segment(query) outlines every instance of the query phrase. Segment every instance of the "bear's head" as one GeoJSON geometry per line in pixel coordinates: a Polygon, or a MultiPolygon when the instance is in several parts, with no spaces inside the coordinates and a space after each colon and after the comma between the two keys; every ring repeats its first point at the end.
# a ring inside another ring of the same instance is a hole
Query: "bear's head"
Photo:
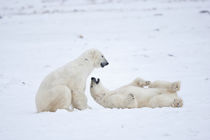
{"type": "Polygon", "coordinates": [[[106,87],[105,89],[104,87],[100,81],[100,80],[98,77],[97,79],[94,77],[91,78],[91,82],[90,89],[91,95],[96,96],[104,96],[104,95],[107,91],[106,87]]]}
{"type": "Polygon", "coordinates": [[[100,81],[99,77],[97,80],[95,77],[91,77],[91,88],[92,88],[98,85],[100,81]]]}
{"type": "Polygon", "coordinates": [[[93,67],[97,68],[102,67],[102,68],[109,64],[105,57],[104,56],[99,50],[95,49],[91,49],[87,51],[86,52],[86,56],[89,62],[90,61],[93,65],[93,67]]]}
{"type": "Polygon", "coordinates": [[[103,87],[102,83],[101,83],[99,78],[97,79],[94,77],[92,77],[91,80],[90,90],[91,96],[97,101],[95,102],[100,101],[101,101],[101,98],[102,100],[108,91],[107,89],[103,87]]]}

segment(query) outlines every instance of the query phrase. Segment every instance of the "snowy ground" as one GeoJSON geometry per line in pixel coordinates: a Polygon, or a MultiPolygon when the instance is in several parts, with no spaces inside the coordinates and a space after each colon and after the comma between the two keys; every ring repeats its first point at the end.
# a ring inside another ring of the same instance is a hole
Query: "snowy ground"
{"type": "Polygon", "coordinates": [[[28,1],[20,0],[10,0],[6,1],[0,0],[0,140],[35,140],[40,139],[44,140],[48,139],[77,140],[110,140],[123,139],[140,140],[138,139],[148,140],[161,139],[206,140],[210,139],[210,61],[210,11],[210,1],[200,0],[129,0],[41,0],[32,0],[28,1]],[[60,110],[55,113],[36,113],[35,102],[35,98],[36,92],[41,81],[49,72],[75,58],[89,48],[96,48],[102,51],[111,64],[103,69],[94,70],[91,76],[100,77],[102,81],[107,88],[113,89],[129,82],[133,79],[138,76],[148,80],[167,80],[172,81],[181,80],[182,84],[181,90],[178,94],[184,99],[184,107],[176,109],[174,108],[159,108],[153,109],[149,108],[133,109],[129,110],[105,109],[94,102],[90,95],[89,90],[90,77],[87,82],[86,93],[88,97],[88,103],[92,108],[91,110],[68,112],[60,110]],[[85,38],[79,38],[80,34],[85,38]]]}

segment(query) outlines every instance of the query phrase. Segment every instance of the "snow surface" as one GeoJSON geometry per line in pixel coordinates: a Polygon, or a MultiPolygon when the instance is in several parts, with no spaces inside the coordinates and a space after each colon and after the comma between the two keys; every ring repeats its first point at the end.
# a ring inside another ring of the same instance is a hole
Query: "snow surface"
{"type": "Polygon", "coordinates": [[[86,0],[0,0],[0,140],[44,140],[48,139],[55,140],[59,139],[64,140],[114,140],[118,139],[125,140],[129,139],[136,140],[142,139],[143,140],[166,139],[175,140],[210,140],[210,41],[210,1],[202,0],[86,0]],[[102,69],[96,69],[87,80],[86,94],[88,97],[88,104],[93,108],[81,111],[68,112],[64,110],[59,110],[55,113],[36,113],[35,100],[36,92],[42,79],[51,71],[77,57],[88,48],[96,48],[102,51],[109,61],[110,65],[102,69]],[[91,76],[100,77],[103,83],[107,88],[114,89],[126,84],[138,76],[148,80],[167,80],[172,81],[181,80],[182,84],[181,90],[178,94],[184,99],[184,106],[181,108],[157,108],[153,109],[149,108],[131,109],[105,109],[92,100],[89,90],[90,78],[91,76]],[[80,34],[85,38],[79,38],[80,34]]]}

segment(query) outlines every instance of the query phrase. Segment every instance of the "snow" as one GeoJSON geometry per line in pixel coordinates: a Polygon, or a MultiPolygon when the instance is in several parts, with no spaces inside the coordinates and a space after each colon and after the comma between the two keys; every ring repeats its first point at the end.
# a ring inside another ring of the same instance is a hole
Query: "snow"
{"type": "Polygon", "coordinates": [[[136,140],[141,139],[148,140],[161,139],[188,139],[193,140],[210,139],[210,93],[210,38],[210,1],[206,0],[125,0],[34,0],[27,1],[21,0],[10,0],[6,1],[0,0],[0,112],[0,140],[35,140],[39,139],[43,140],[48,139],[54,140],[59,139],[67,140],[99,139],[103,140],[128,139],[136,140]],[[79,56],[84,51],[89,48],[96,48],[103,52],[110,65],[102,69],[95,70],[88,79],[86,89],[86,94],[88,97],[88,104],[93,108],[81,111],[68,112],[64,110],[59,110],[55,113],[46,112],[44,113],[36,113],[35,100],[35,95],[41,81],[49,72],[79,56]],[[181,81],[181,90],[178,94],[184,99],[184,106],[181,108],[157,108],[153,109],[149,108],[131,109],[106,109],[98,105],[92,98],[89,91],[90,77],[92,76],[99,77],[105,86],[110,89],[114,89],[126,84],[138,76],[148,80],[156,80],[181,81]],[[79,38],[80,34],[85,38],[79,38]],[[208,12],[200,12],[205,10],[208,12]]]}

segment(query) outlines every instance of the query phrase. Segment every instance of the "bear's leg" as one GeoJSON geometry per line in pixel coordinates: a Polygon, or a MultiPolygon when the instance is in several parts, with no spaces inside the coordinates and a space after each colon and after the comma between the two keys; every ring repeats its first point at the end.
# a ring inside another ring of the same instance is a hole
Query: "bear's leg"
{"type": "Polygon", "coordinates": [[[159,100],[159,96],[158,95],[153,97],[149,100],[148,105],[148,107],[152,107],[153,108],[161,106],[158,104],[159,100]]]}
{"type": "Polygon", "coordinates": [[[71,109],[69,109],[69,108],[71,104],[72,97],[71,92],[68,87],[64,86],[57,86],[55,87],[50,90],[48,90],[48,95],[50,98],[49,103],[47,107],[47,111],[54,112],[58,109],[65,109],[69,111],[71,111],[71,109]]]}
{"type": "Polygon", "coordinates": [[[148,103],[148,107],[153,107],[151,108],[160,107],[168,107],[172,106],[172,105],[174,101],[174,99],[175,97],[165,94],[160,94],[162,95],[157,95],[151,98],[148,103]]]}
{"type": "Polygon", "coordinates": [[[87,102],[87,98],[85,94],[81,93],[74,93],[73,91],[72,96],[72,103],[74,108],[81,110],[87,109],[88,107],[87,102]]]}

